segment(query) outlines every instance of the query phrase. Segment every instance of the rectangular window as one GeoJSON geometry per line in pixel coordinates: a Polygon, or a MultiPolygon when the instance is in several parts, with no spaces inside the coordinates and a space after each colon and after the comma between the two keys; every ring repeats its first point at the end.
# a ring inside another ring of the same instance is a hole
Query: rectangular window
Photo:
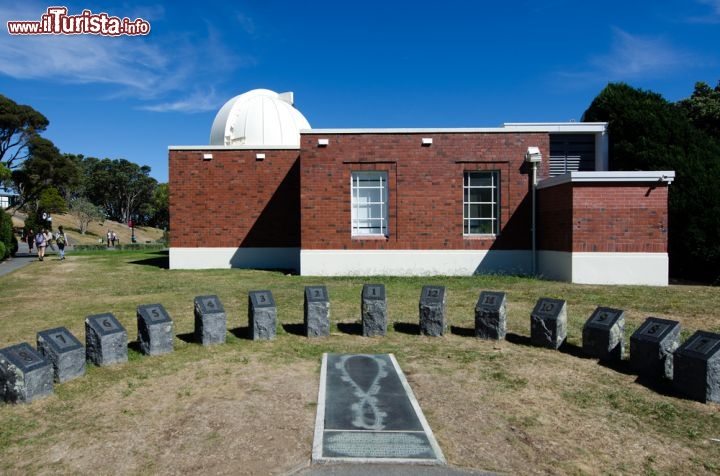
{"type": "Polygon", "coordinates": [[[464,172],[464,185],[463,216],[464,222],[463,231],[464,235],[482,235],[497,234],[499,225],[499,171],[494,171],[464,172]]]}
{"type": "Polygon", "coordinates": [[[359,171],[351,173],[351,224],[353,236],[377,235],[388,236],[387,218],[388,214],[388,203],[387,172],[379,171],[359,171]]]}

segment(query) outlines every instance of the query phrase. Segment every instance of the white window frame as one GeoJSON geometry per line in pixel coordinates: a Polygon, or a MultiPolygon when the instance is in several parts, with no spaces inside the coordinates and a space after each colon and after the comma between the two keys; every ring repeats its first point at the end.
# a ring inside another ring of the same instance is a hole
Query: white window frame
{"type": "Polygon", "coordinates": [[[477,170],[473,171],[465,171],[463,179],[463,236],[493,236],[497,235],[499,231],[500,215],[500,171],[494,170],[488,171],[477,170]],[[490,185],[476,185],[470,180],[473,176],[478,179],[485,178],[490,178],[490,185]],[[473,194],[474,191],[490,191],[489,198],[477,200],[477,194],[473,194]],[[489,231],[478,232],[472,230],[482,223],[490,224],[489,231]],[[489,214],[483,216],[481,212],[489,207],[489,214]]]}
{"type": "Polygon", "coordinates": [[[352,171],[351,176],[351,233],[353,237],[374,236],[388,236],[388,171],[352,171]]]}

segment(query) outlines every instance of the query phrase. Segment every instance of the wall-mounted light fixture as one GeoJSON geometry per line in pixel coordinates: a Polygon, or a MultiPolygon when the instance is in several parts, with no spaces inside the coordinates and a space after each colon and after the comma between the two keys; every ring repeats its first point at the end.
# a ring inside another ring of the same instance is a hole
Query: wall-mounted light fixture
{"type": "Polygon", "coordinates": [[[542,155],[538,147],[527,147],[527,151],[525,155],[525,162],[536,163],[541,162],[542,158],[542,155]]]}
{"type": "Polygon", "coordinates": [[[213,154],[211,153],[204,153],[202,159],[202,160],[206,161],[214,159],[213,158],[213,154]]]}
{"type": "Polygon", "coordinates": [[[432,145],[433,141],[433,139],[431,138],[422,138],[422,142],[421,140],[422,146],[428,146],[432,145]]]}
{"type": "Polygon", "coordinates": [[[329,142],[330,141],[326,138],[319,138],[318,141],[318,146],[320,147],[324,147],[328,146],[329,142]]]}
{"type": "Polygon", "coordinates": [[[263,153],[256,153],[256,160],[261,161],[265,159],[265,154],[263,153]]]}

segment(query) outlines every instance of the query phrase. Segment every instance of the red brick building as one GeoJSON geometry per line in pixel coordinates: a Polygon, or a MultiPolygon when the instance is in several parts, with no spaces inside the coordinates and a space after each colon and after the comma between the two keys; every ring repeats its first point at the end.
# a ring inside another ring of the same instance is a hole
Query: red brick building
{"type": "Polygon", "coordinates": [[[674,176],[672,172],[607,172],[607,139],[605,123],[506,124],[497,128],[457,129],[312,129],[292,105],[292,95],[257,89],[228,101],[214,122],[210,146],[171,146],[169,152],[171,241],[170,268],[212,268],[245,267],[292,269],[304,275],[469,275],[479,273],[534,274],[570,282],[667,285],[668,277],[667,234],[667,193],[674,176]]]}

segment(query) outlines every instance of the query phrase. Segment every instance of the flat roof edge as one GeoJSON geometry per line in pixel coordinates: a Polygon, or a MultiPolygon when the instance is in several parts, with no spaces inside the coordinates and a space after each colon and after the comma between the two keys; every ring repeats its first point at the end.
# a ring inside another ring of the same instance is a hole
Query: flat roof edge
{"type": "Polygon", "coordinates": [[[295,150],[299,151],[301,146],[263,145],[245,145],[235,146],[213,145],[170,145],[167,150],[191,150],[195,151],[208,150],[295,150]]]}
{"type": "Polygon", "coordinates": [[[675,175],[675,171],[602,171],[600,172],[573,172],[545,179],[538,183],[538,189],[546,188],[568,183],[609,183],[632,182],[648,182],[665,183],[670,184],[674,181],[675,175]]]}
{"type": "Polygon", "coordinates": [[[603,133],[607,131],[608,124],[604,122],[555,122],[551,123],[505,123],[498,127],[435,128],[336,128],[304,129],[300,130],[300,134],[394,134],[403,133],[407,134],[454,133],[496,133],[519,132],[536,132],[591,133],[603,133]]]}

